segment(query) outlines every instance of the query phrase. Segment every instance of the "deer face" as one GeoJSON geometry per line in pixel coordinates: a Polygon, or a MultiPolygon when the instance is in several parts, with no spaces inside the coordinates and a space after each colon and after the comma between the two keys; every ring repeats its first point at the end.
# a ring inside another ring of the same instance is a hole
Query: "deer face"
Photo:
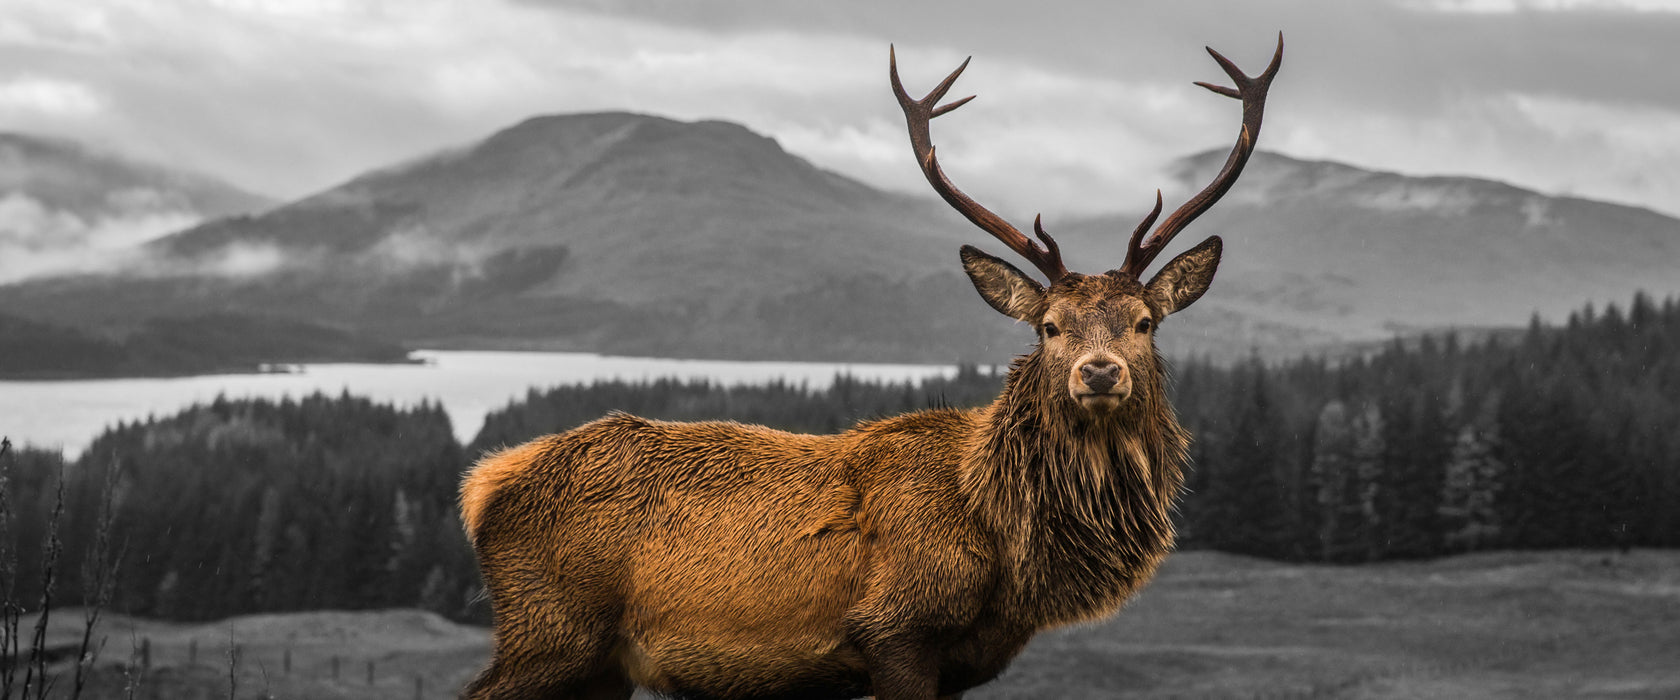
{"type": "Polygon", "coordinates": [[[983,298],[999,312],[1036,327],[1041,340],[1034,354],[1039,370],[1065,376],[1068,398],[1088,411],[1109,413],[1140,393],[1139,381],[1154,395],[1159,395],[1160,370],[1156,365],[1153,330],[1167,315],[1189,306],[1207,290],[1217,266],[1222,244],[1216,235],[1171,261],[1145,285],[1141,276],[1174,237],[1221,198],[1233,186],[1252,153],[1260,131],[1268,88],[1281,65],[1283,49],[1281,33],[1270,65],[1258,76],[1249,76],[1215,50],[1207,49],[1236,87],[1197,83],[1217,94],[1243,102],[1242,128],[1225,164],[1211,182],[1152,229],[1164,205],[1158,190],[1154,208],[1132,233],[1122,267],[1094,277],[1068,271],[1057,244],[1036,219],[1032,230],[1042,246],[958,189],[940,168],[930,132],[931,120],[965,105],[972,97],[939,104],[968,64],[967,60],[921,99],[911,98],[898,75],[895,53],[889,49],[889,78],[905,118],[913,154],[929,184],[954,209],[1034,265],[1052,283],[1048,289],[1007,262],[965,245],[962,252],[965,269],[983,298]]]}
{"type": "Polygon", "coordinates": [[[983,298],[999,312],[1035,326],[1039,337],[1038,352],[1043,370],[1064,378],[1068,399],[1087,411],[1102,413],[1116,409],[1133,396],[1134,382],[1159,382],[1160,369],[1157,365],[1154,338],[1157,326],[1168,315],[1189,306],[1207,290],[1216,270],[1223,244],[1216,236],[1171,261],[1146,285],[1119,271],[1098,275],[1066,274],[1047,289],[1009,263],[965,245],[962,253],[965,269],[983,298]]]}

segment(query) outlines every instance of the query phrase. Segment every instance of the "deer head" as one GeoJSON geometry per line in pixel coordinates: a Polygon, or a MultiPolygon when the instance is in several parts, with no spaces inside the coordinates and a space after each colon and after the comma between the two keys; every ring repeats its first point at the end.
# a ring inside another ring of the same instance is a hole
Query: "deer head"
{"type": "Polygon", "coordinates": [[[929,132],[930,120],[966,104],[973,96],[944,105],[938,104],[968,64],[966,60],[920,101],[905,92],[897,72],[895,52],[889,52],[891,83],[906,118],[914,154],[927,180],[948,204],[1030,262],[1049,280],[1047,286],[1004,260],[967,245],[960,250],[964,268],[980,295],[998,312],[1034,326],[1040,338],[1033,355],[1047,374],[1065,377],[1065,400],[1093,413],[1111,414],[1136,394],[1136,382],[1149,382],[1157,390],[1162,371],[1153,339],[1161,320],[1195,302],[1209,287],[1221,258],[1222,240],[1215,235],[1170,261],[1145,284],[1141,275],[1180,230],[1218,201],[1233,185],[1253,151],[1260,129],[1267,91],[1282,61],[1282,33],[1270,65],[1257,77],[1248,76],[1212,48],[1207,49],[1236,85],[1232,88],[1196,82],[1213,92],[1243,101],[1243,124],[1227,161],[1214,180],[1150,231],[1163,207],[1159,190],[1154,208],[1133,231],[1122,266],[1095,276],[1068,271],[1055,240],[1043,229],[1041,216],[1034,221],[1034,232],[1042,247],[955,187],[940,169],[929,132]]]}

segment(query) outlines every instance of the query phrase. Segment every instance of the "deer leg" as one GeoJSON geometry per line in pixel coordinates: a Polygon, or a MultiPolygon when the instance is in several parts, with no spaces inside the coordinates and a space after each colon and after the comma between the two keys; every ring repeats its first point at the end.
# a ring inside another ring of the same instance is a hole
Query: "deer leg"
{"type": "Polygon", "coordinates": [[[621,673],[615,669],[609,672],[587,680],[578,687],[577,697],[586,700],[627,700],[632,697],[636,686],[621,673]]]}
{"type": "Polygon", "coordinates": [[[578,698],[584,700],[627,700],[634,693],[634,686],[618,668],[608,668],[580,677],[578,665],[551,653],[534,657],[498,656],[462,693],[461,698],[468,700],[546,700],[552,698],[578,698]]]}
{"type": "Polygon", "coordinates": [[[635,685],[617,668],[607,668],[583,677],[577,673],[577,665],[555,655],[544,654],[539,658],[498,656],[462,693],[461,697],[467,700],[545,700],[551,698],[578,698],[582,700],[628,700],[634,692],[635,685]]]}
{"type": "Polygon", "coordinates": [[[583,698],[589,700],[622,700],[631,696],[634,688],[614,659],[612,651],[617,639],[617,605],[605,591],[558,582],[525,567],[499,566],[485,572],[495,617],[495,648],[492,662],[461,694],[467,700],[545,700],[553,698],[583,698]]]}
{"type": "Polygon", "coordinates": [[[868,665],[874,700],[935,700],[938,696],[938,667],[936,654],[932,648],[919,644],[894,644],[863,650],[868,665]]]}

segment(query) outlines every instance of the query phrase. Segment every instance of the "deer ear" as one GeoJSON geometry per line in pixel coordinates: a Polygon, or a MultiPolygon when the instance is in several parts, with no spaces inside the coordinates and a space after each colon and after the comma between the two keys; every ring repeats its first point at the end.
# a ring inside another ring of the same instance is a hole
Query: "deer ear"
{"type": "Polygon", "coordinates": [[[961,249],[961,256],[964,268],[978,292],[993,308],[1007,316],[1036,325],[1043,313],[1045,290],[1041,285],[1007,262],[965,244],[961,249]]]}
{"type": "Polygon", "coordinates": [[[1222,250],[1222,240],[1217,236],[1212,236],[1200,244],[1176,257],[1164,266],[1146,286],[1146,293],[1157,301],[1165,314],[1171,314],[1186,308],[1202,296],[1209,287],[1220,261],[1222,250]]]}

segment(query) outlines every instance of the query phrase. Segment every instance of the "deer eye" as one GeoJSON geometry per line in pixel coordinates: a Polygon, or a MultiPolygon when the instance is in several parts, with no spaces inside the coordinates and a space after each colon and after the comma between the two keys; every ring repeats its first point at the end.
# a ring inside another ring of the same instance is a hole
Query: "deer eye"
{"type": "Polygon", "coordinates": [[[1136,327],[1136,332],[1140,334],[1148,333],[1152,327],[1152,320],[1146,317],[1139,321],[1136,327]]]}
{"type": "Polygon", "coordinates": [[[1060,333],[1060,329],[1052,322],[1045,322],[1043,325],[1043,333],[1046,338],[1050,338],[1058,336],[1060,333]]]}

